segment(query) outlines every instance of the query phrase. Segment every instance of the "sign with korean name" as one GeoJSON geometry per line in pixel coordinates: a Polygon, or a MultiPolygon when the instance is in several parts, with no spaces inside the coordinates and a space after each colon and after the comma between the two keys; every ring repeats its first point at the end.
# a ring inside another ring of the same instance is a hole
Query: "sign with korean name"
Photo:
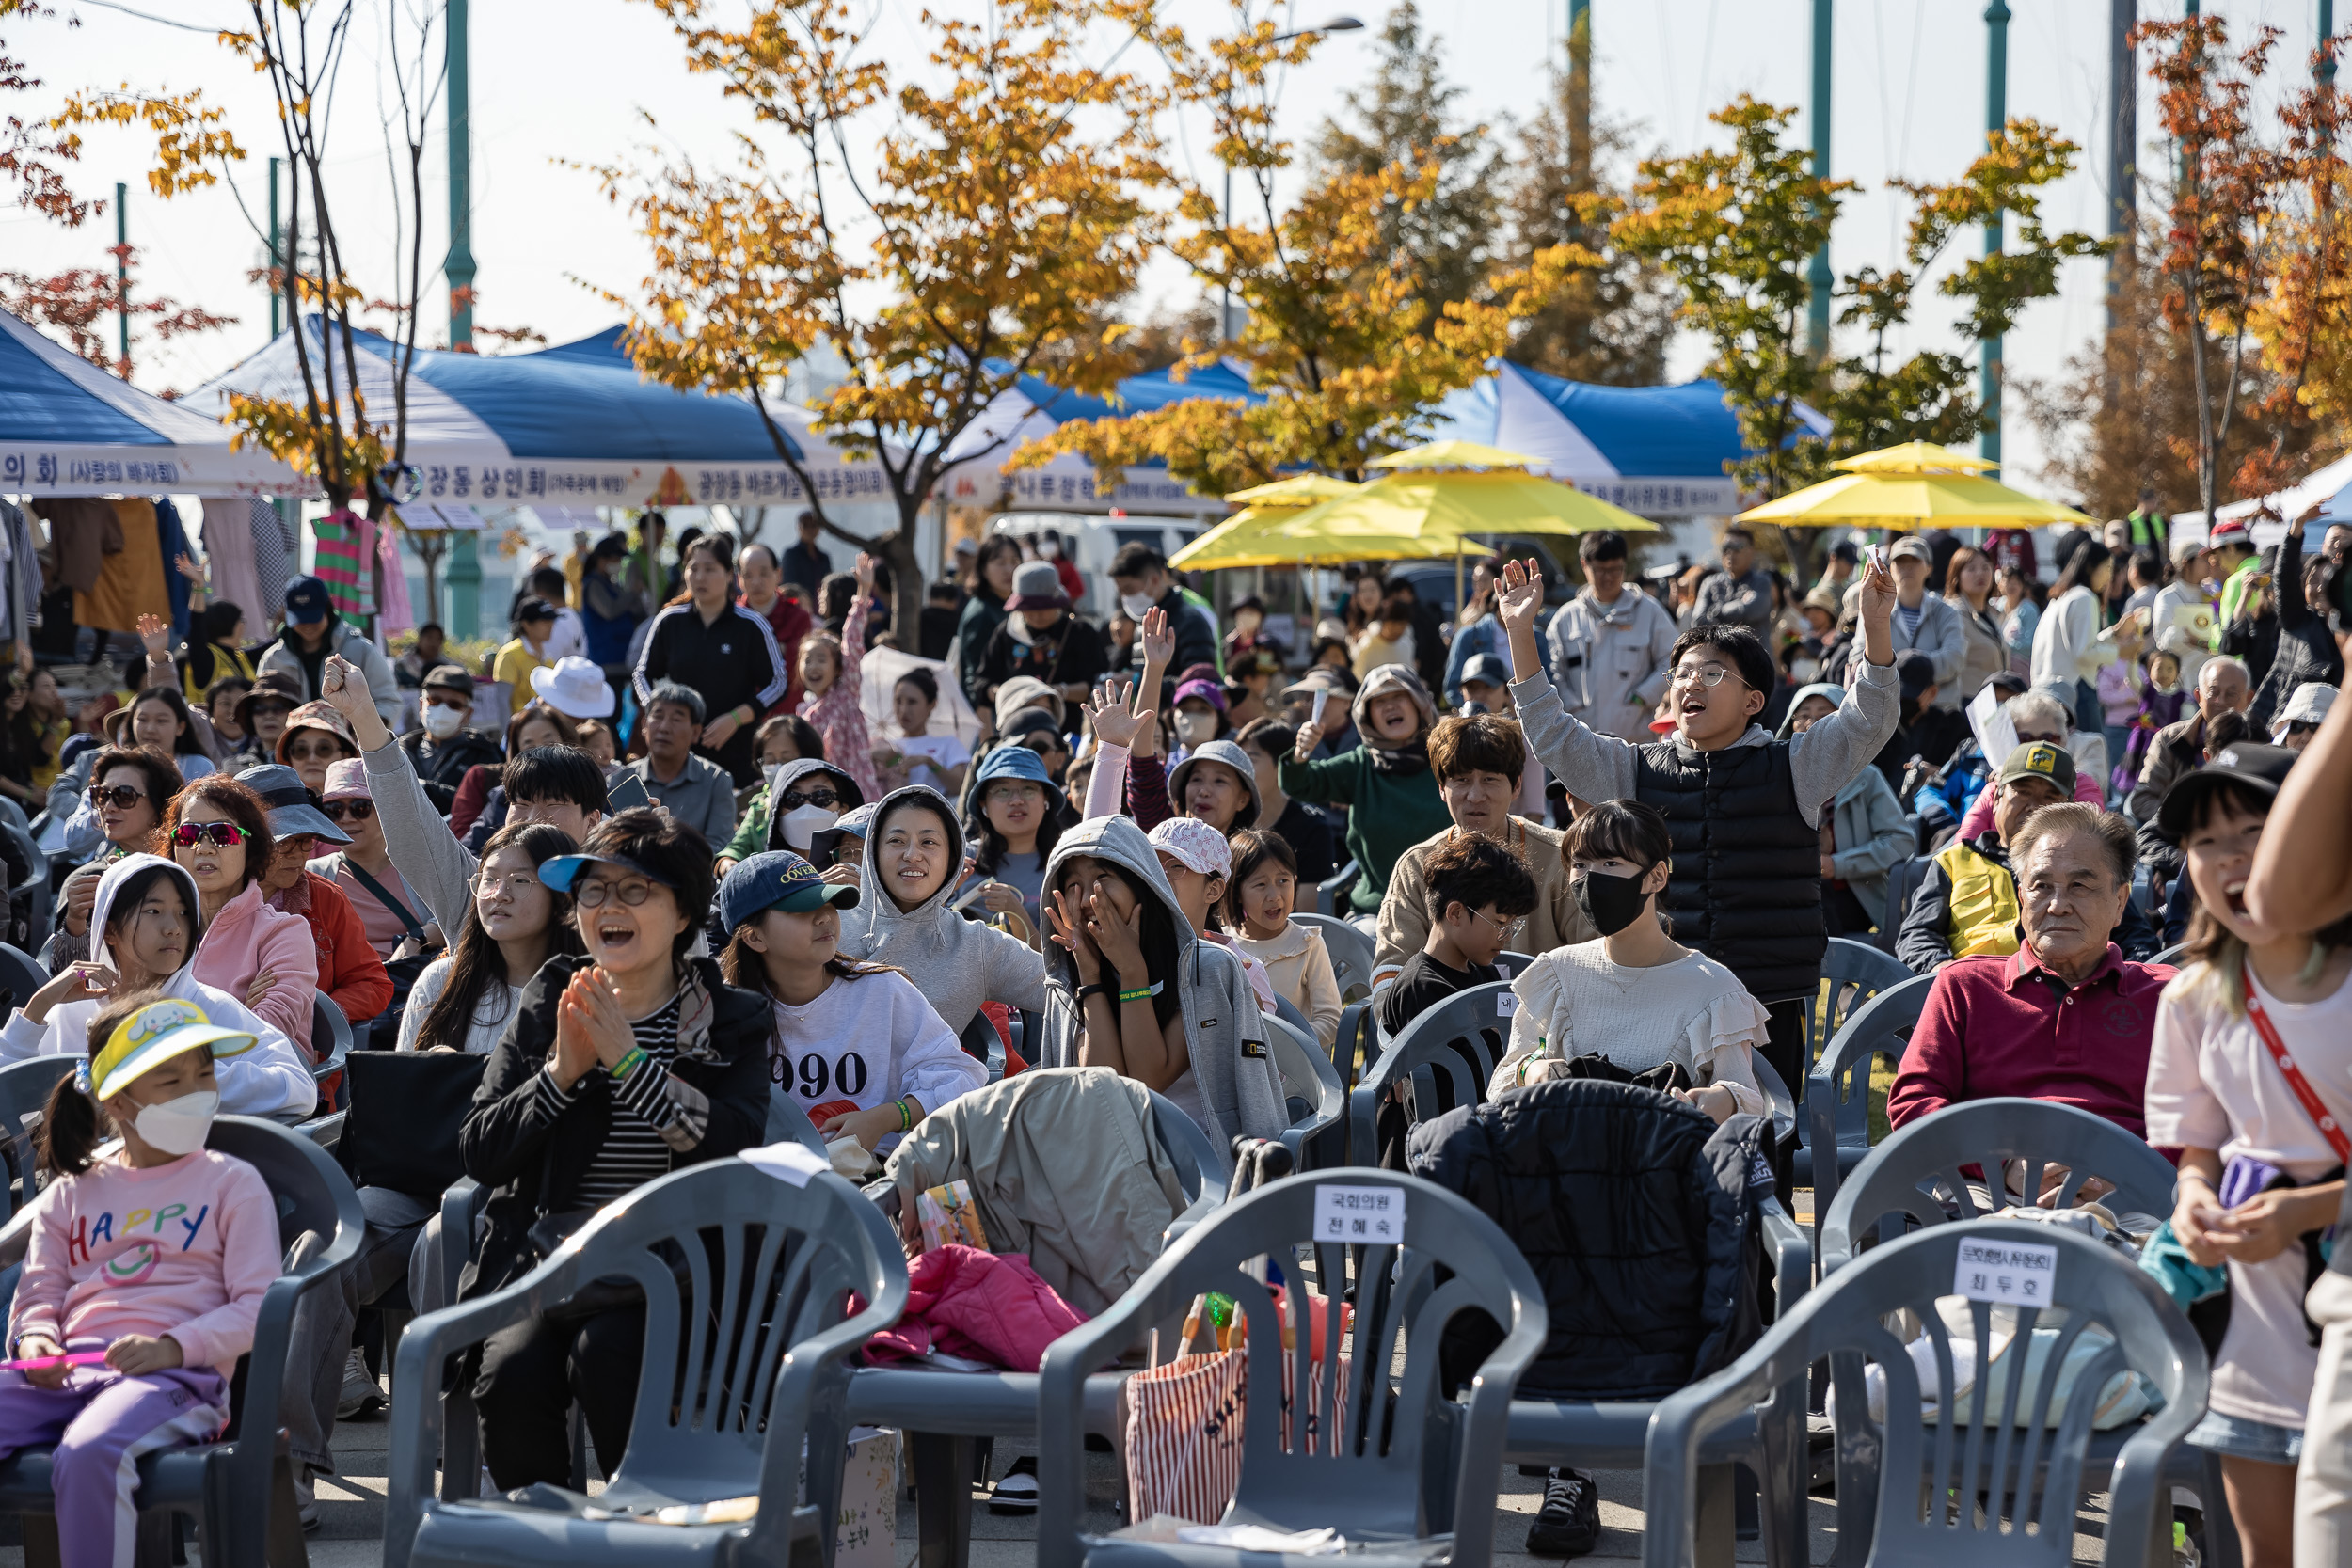
{"type": "Polygon", "coordinates": [[[1991,1240],[1963,1239],[1958,1245],[1952,1291],[1968,1299],[2024,1307],[2043,1307],[2051,1306],[2058,1251],[2055,1246],[2025,1244],[1991,1240]]]}
{"type": "Polygon", "coordinates": [[[1406,1194],[1403,1189],[1386,1186],[1357,1186],[1324,1183],[1316,1187],[1312,1240],[1316,1242],[1373,1244],[1399,1244],[1404,1241],[1406,1194]]]}

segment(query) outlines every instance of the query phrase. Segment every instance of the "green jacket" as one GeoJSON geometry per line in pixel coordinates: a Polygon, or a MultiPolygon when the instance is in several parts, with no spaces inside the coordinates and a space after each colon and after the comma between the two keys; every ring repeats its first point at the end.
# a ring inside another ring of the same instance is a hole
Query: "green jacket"
{"type": "Polygon", "coordinates": [[[1348,897],[1353,913],[1375,913],[1382,904],[1394,864],[1405,852],[1453,825],[1433,770],[1425,765],[1410,772],[1383,771],[1375,766],[1372,749],[1361,746],[1335,757],[1301,763],[1285,753],[1277,766],[1281,792],[1295,800],[1350,807],[1344,840],[1361,873],[1348,897]]]}
{"type": "Polygon", "coordinates": [[[2217,617],[2210,635],[2210,646],[2216,652],[2222,651],[2225,633],[2237,615],[2240,608],[2250,594],[2253,578],[2266,569],[2258,553],[2244,560],[2223,582],[2217,617]]]}

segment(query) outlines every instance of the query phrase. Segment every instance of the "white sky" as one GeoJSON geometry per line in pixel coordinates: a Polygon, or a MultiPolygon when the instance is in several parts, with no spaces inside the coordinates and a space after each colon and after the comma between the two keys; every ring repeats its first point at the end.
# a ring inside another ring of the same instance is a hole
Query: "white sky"
{"type": "MultiPolygon", "coordinates": [[[[579,280],[628,292],[644,272],[644,252],[622,209],[598,199],[592,178],[566,166],[635,156],[654,136],[706,162],[724,161],[740,120],[707,77],[690,77],[671,29],[649,6],[620,0],[472,0],[473,230],[479,323],[532,325],[558,343],[611,324],[617,313],[579,280]]],[[[1887,177],[1949,180],[1982,145],[1986,31],[1975,0],[1838,0],[1833,171],[1867,187],[1847,205],[1832,250],[1837,271],[1895,259],[1905,207],[1882,190],[1887,177]]],[[[1641,146],[1687,150],[1708,136],[1706,113],[1739,92],[1803,107],[1810,75],[1807,0],[1594,0],[1597,111],[1637,122],[1641,146]]],[[[188,388],[258,347],[267,335],[267,296],[244,277],[264,250],[225,187],[161,202],[145,190],[148,138],[109,131],[89,135],[74,182],[87,196],[130,182],[129,224],[146,288],[242,318],[238,326],[173,344],[135,344],[135,382],[151,389],[188,388]]],[[[235,176],[253,212],[266,211],[266,152],[276,131],[265,82],[206,37],[81,0],[53,0],[57,17],[7,23],[6,50],[47,82],[33,109],[77,87],[197,87],[230,110],[232,129],[256,156],[235,176]]],[[[2010,0],[2009,113],[2040,118],[2084,147],[2079,169],[2046,200],[2048,226],[2104,231],[2107,124],[2106,0],[2010,0]]],[[[1531,116],[1542,101],[1567,0],[1422,0],[1468,112],[1495,123],[1531,116]]],[[[389,288],[393,235],[377,99],[385,0],[358,0],[366,25],[344,73],[332,167],[345,253],[371,286],[389,288]]],[[[1281,130],[1303,142],[1370,69],[1383,0],[1277,8],[1302,25],[1351,9],[1373,27],[1328,39],[1283,87],[1281,130]]],[[[2078,261],[2065,271],[2063,295],[2030,310],[2005,345],[2011,374],[2052,376],[2100,330],[2103,267],[2078,261]]],[[[0,266],[30,272],[108,263],[114,214],[73,232],[16,211],[0,216],[0,266]]],[[[2299,72],[2316,26],[2312,0],[2217,0],[2236,41],[2266,23],[2284,28],[2280,74],[2299,72]]],[[[857,0],[874,18],[872,46],[893,60],[919,59],[920,0],[857,0]]],[[[437,120],[426,169],[426,264],[447,249],[444,142],[437,120]]],[[[206,26],[236,24],[247,12],[229,0],[123,0],[138,10],[206,26]]],[[[2042,451],[2013,398],[2005,448],[2010,476],[2032,488],[2042,451]]],[[[1169,0],[1169,12],[1205,32],[1225,21],[1222,0],[1169,0]]],[[[1147,298],[1191,294],[1179,269],[1162,262],[1141,280],[1147,298]]],[[[1952,347],[1935,299],[1924,293],[1919,346],[1952,347]]],[[[1173,150],[1209,175],[1204,126],[1190,124],[1173,150]]],[[[1677,379],[1697,372],[1704,351],[1687,341],[1672,361],[1677,379]]],[[[948,14],[983,15],[985,0],[928,0],[948,14]]],[[[2155,121],[2143,75],[2138,119],[2145,149],[2155,121]]],[[[446,329],[437,310],[426,313],[426,340],[446,329]]]]}

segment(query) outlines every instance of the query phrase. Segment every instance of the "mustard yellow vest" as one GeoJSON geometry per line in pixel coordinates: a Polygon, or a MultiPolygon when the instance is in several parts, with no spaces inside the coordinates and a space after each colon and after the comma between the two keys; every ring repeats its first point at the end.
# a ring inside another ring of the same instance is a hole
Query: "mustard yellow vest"
{"type": "Polygon", "coordinates": [[[2017,928],[2021,914],[2015,881],[2009,868],[1982,855],[1966,843],[1955,841],[1934,857],[1951,885],[1949,900],[1950,945],[1955,958],[1984,955],[2007,956],[2018,951],[2017,928]]]}

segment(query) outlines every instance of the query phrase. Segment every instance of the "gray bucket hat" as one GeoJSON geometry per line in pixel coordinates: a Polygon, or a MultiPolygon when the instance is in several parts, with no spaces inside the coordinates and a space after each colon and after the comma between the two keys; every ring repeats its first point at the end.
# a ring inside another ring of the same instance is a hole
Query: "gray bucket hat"
{"type": "Polygon", "coordinates": [[[279,839],[311,833],[335,844],[350,844],[352,838],[314,805],[310,792],[294,768],[278,763],[251,768],[236,775],[236,779],[260,796],[267,811],[267,819],[273,837],[279,839]]]}
{"type": "Polygon", "coordinates": [[[1238,774],[1248,793],[1248,803],[1232,823],[1233,831],[1256,826],[1263,804],[1253,767],[1242,746],[1228,738],[1208,740],[1195,750],[1168,774],[1168,784],[1171,800],[1181,813],[1185,785],[1197,763],[1206,761],[1223,765],[1238,774]]]}

